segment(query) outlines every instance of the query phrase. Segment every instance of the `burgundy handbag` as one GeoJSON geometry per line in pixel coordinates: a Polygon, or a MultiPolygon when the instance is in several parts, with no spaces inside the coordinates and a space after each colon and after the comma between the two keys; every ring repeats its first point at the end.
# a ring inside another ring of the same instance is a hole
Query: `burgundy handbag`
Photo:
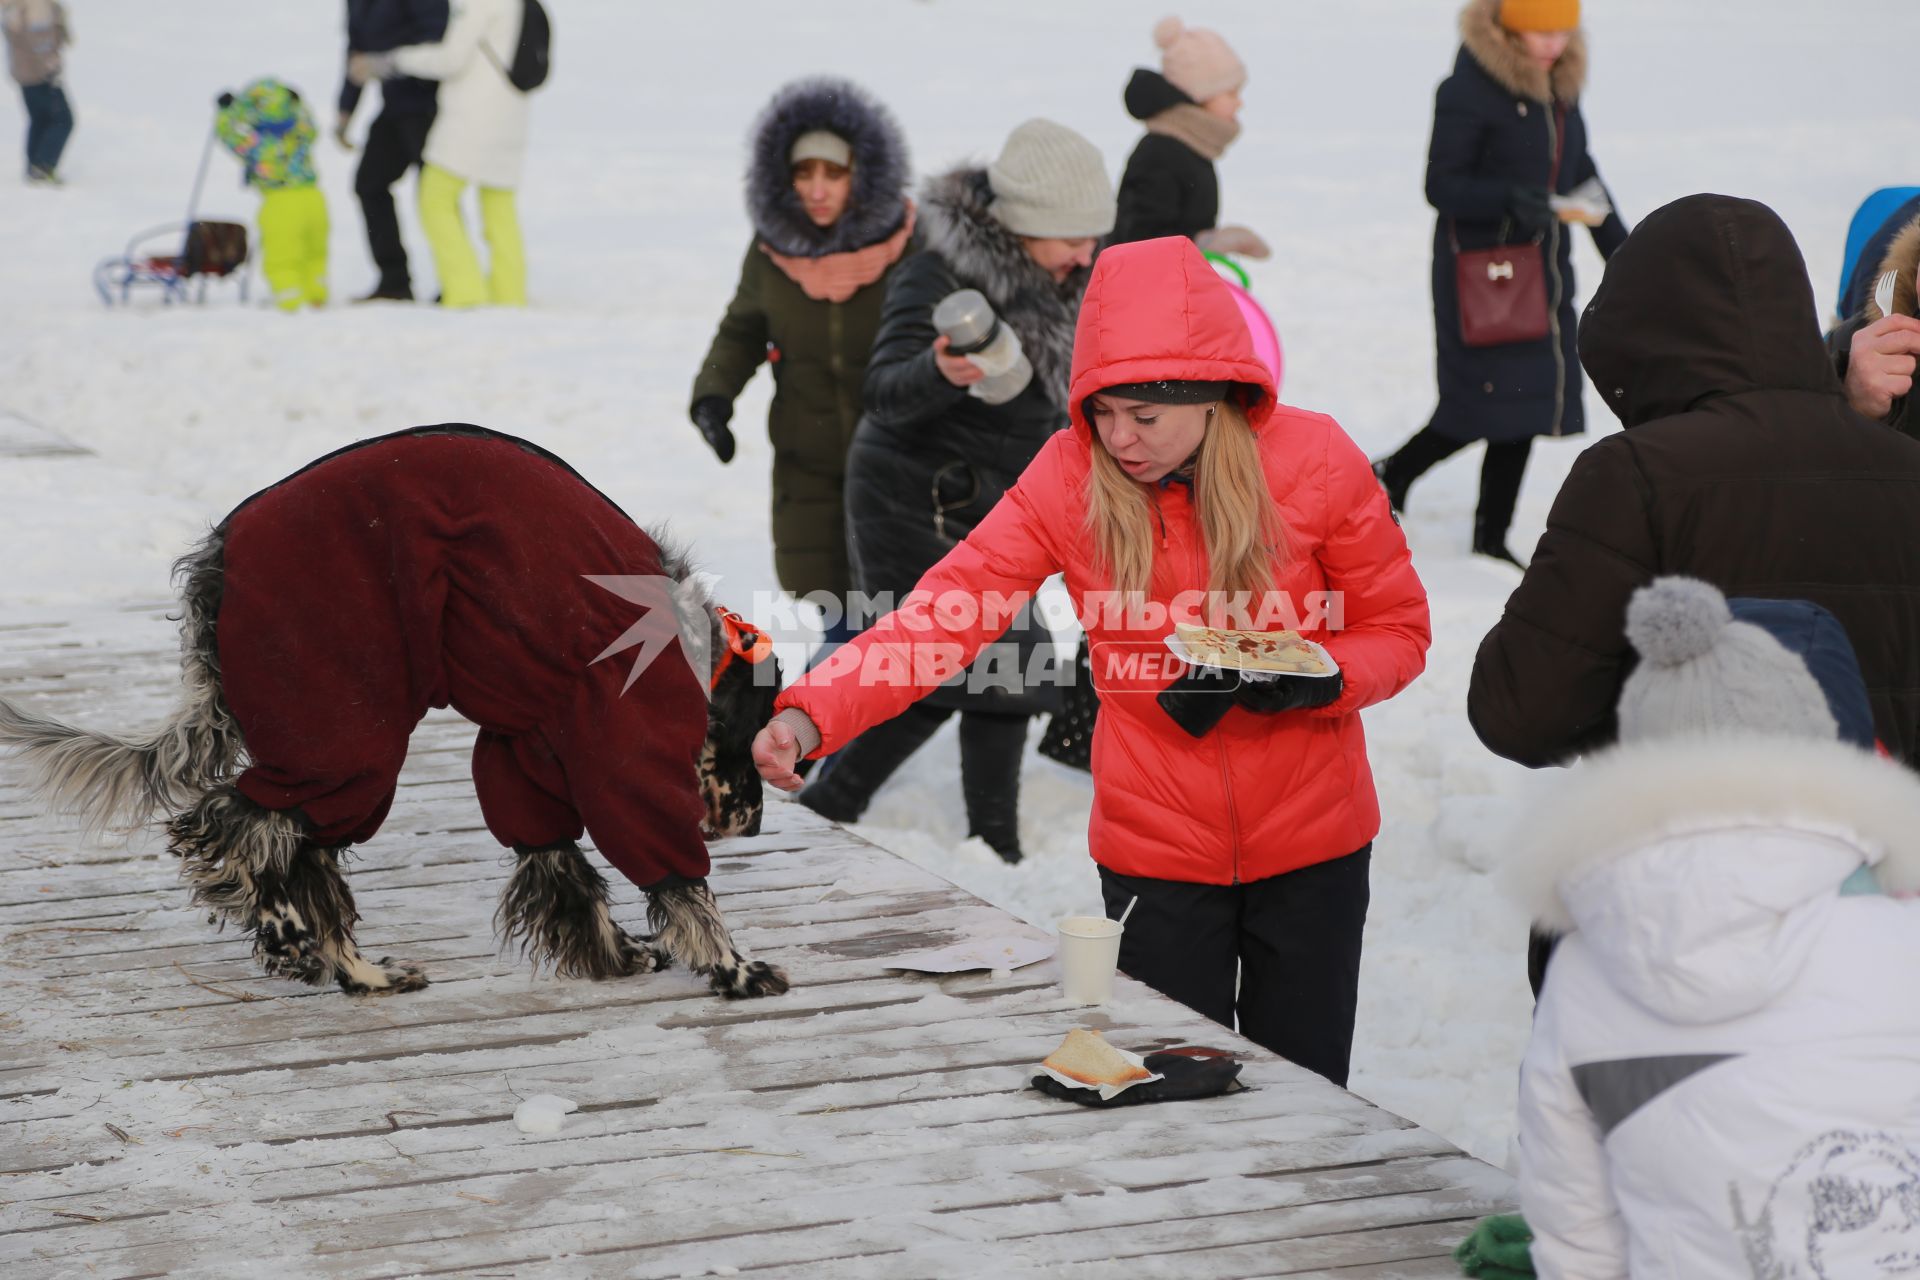
{"type": "Polygon", "coordinates": [[[1542,340],[1551,330],[1541,242],[1536,240],[1502,244],[1486,249],[1462,251],[1449,228],[1456,265],[1456,286],[1462,341],[1471,349],[1542,340]]]}
{"type": "MultiPolygon", "coordinates": [[[[1462,342],[1471,349],[1537,341],[1551,333],[1542,240],[1498,244],[1489,249],[1461,251],[1454,223],[1449,219],[1449,238],[1456,265],[1456,287],[1462,342]]],[[[1556,108],[1556,145],[1546,189],[1551,192],[1557,187],[1565,134],[1565,107],[1556,108]]],[[[1508,224],[1503,220],[1500,239],[1505,240],[1508,224]]]]}

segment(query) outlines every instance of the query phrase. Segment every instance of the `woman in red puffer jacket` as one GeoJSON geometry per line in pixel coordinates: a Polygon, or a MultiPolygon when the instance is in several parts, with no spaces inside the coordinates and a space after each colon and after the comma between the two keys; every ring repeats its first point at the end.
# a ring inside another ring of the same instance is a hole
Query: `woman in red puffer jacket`
{"type": "Polygon", "coordinates": [[[1358,711],[1395,695],[1421,672],[1431,633],[1425,594],[1368,460],[1328,416],[1282,407],[1226,286],[1189,240],[1169,237],[1110,248],[1099,257],[1078,320],[1070,395],[1073,426],[1056,434],[977,529],[929,572],[899,609],[784,692],[754,747],[763,778],[791,791],[797,757],[822,755],[896,714],[965,666],[1049,575],[1061,573],[1089,635],[1102,710],[1093,742],[1094,799],[1089,840],[1111,917],[1139,897],[1122,942],[1121,969],[1227,1026],[1341,1084],[1347,1080],[1371,850],[1380,820],[1358,711]],[[1163,643],[1177,621],[1210,621],[1224,603],[1229,625],[1295,629],[1324,645],[1341,669],[1338,679],[1290,676],[1233,688],[1171,658],[1163,643]]]}

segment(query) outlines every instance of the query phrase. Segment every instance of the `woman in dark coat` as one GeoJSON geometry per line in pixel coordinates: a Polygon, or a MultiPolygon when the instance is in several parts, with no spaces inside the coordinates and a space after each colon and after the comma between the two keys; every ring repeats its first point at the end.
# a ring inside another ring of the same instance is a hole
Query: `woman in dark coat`
{"type": "Polygon", "coordinates": [[[1472,550],[1518,565],[1506,541],[1533,437],[1576,435],[1584,430],[1571,253],[1572,223],[1587,221],[1602,256],[1610,256],[1628,233],[1598,177],[1578,103],[1588,68],[1577,0],[1471,0],[1461,15],[1462,46],[1453,73],[1438,88],[1426,183],[1426,197],[1436,210],[1432,278],[1440,403],[1428,425],[1376,468],[1396,510],[1404,508],[1409,486],[1431,467],[1475,440],[1487,441],[1472,550]],[[1546,274],[1550,327],[1547,338],[1471,349],[1462,340],[1454,254],[1528,239],[1538,240],[1546,274]],[[1582,211],[1558,212],[1550,199],[1585,187],[1605,205],[1582,200],[1582,211]]]}
{"type": "MultiPolygon", "coordinates": [[[[865,410],[848,459],[848,528],[858,590],[899,600],[985,517],[1053,433],[1068,424],[1066,395],[1078,312],[1098,238],[1112,231],[1115,198],[1099,152],[1090,142],[1056,123],[1034,119],[1016,129],[991,167],[962,167],[930,180],[923,194],[924,247],[894,271],[865,381],[865,410]],[[932,319],[940,300],[961,289],[979,290],[1032,365],[1032,378],[1016,396],[994,405],[982,397],[982,369],[948,350],[932,319]]],[[[1055,706],[1049,633],[1023,612],[998,644],[990,645],[965,673],[896,718],[867,731],[835,756],[833,767],[801,794],[801,802],[836,821],[856,821],[879,786],[958,709],[963,786],[970,831],[1011,863],[1020,859],[1016,800],[1028,718],[1055,706]]]]}
{"type": "MultiPolygon", "coordinates": [[[[734,401],[762,363],[771,361],[776,384],[767,426],[773,447],[772,524],[776,571],[782,587],[793,594],[829,593],[842,602],[853,585],[845,543],[843,496],[845,457],[861,412],[861,387],[890,273],[909,248],[916,212],[905,192],[910,167],[901,131],[885,108],[855,85],[842,80],[812,79],[790,84],[775,95],[754,126],[746,199],[756,234],[742,265],[738,286],[692,389],[691,418],[724,464],[736,447],[729,425],[734,401]]],[[[844,624],[827,639],[845,639],[844,624]]]]}

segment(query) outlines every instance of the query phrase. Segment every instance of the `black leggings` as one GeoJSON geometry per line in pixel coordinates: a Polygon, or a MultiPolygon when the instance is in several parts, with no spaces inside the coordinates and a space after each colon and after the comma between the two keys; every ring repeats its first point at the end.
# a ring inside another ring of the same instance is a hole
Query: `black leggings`
{"type": "Polygon", "coordinates": [[[1123,932],[1119,966],[1123,972],[1215,1021],[1233,1028],[1263,1047],[1344,1087],[1348,1081],[1364,926],[1369,897],[1370,844],[1355,853],[1248,884],[1223,886],[1125,876],[1100,868],[1107,917],[1117,920],[1137,894],[1138,900],[1123,932]]]}
{"type": "MultiPolygon", "coordinates": [[[[961,784],[971,836],[978,836],[999,854],[1019,851],[1017,820],[1019,779],[1029,716],[965,711],[960,719],[961,784]]],[[[843,822],[857,821],[885,781],[946,722],[953,711],[921,702],[888,721],[865,731],[835,754],[833,767],[801,793],[801,802],[826,817],[843,822]]]]}
{"type": "MultiPolygon", "coordinates": [[[[1528,436],[1517,441],[1488,443],[1482,465],[1479,502],[1475,520],[1475,533],[1503,538],[1510,527],[1533,440],[1528,436]]],[[[1472,442],[1445,437],[1428,424],[1385,461],[1382,479],[1391,491],[1408,487],[1428,470],[1472,442]]]]}

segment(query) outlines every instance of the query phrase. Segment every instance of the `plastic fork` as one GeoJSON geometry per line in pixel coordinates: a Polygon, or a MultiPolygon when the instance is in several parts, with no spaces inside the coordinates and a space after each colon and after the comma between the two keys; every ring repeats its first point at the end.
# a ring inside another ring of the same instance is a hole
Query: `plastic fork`
{"type": "Polygon", "coordinates": [[[1898,275],[1897,271],[1889,270],[1881,274],[1876,280],[1874,288],[1874,300],[1883,318],[1891,316],[1898,275]]]}

